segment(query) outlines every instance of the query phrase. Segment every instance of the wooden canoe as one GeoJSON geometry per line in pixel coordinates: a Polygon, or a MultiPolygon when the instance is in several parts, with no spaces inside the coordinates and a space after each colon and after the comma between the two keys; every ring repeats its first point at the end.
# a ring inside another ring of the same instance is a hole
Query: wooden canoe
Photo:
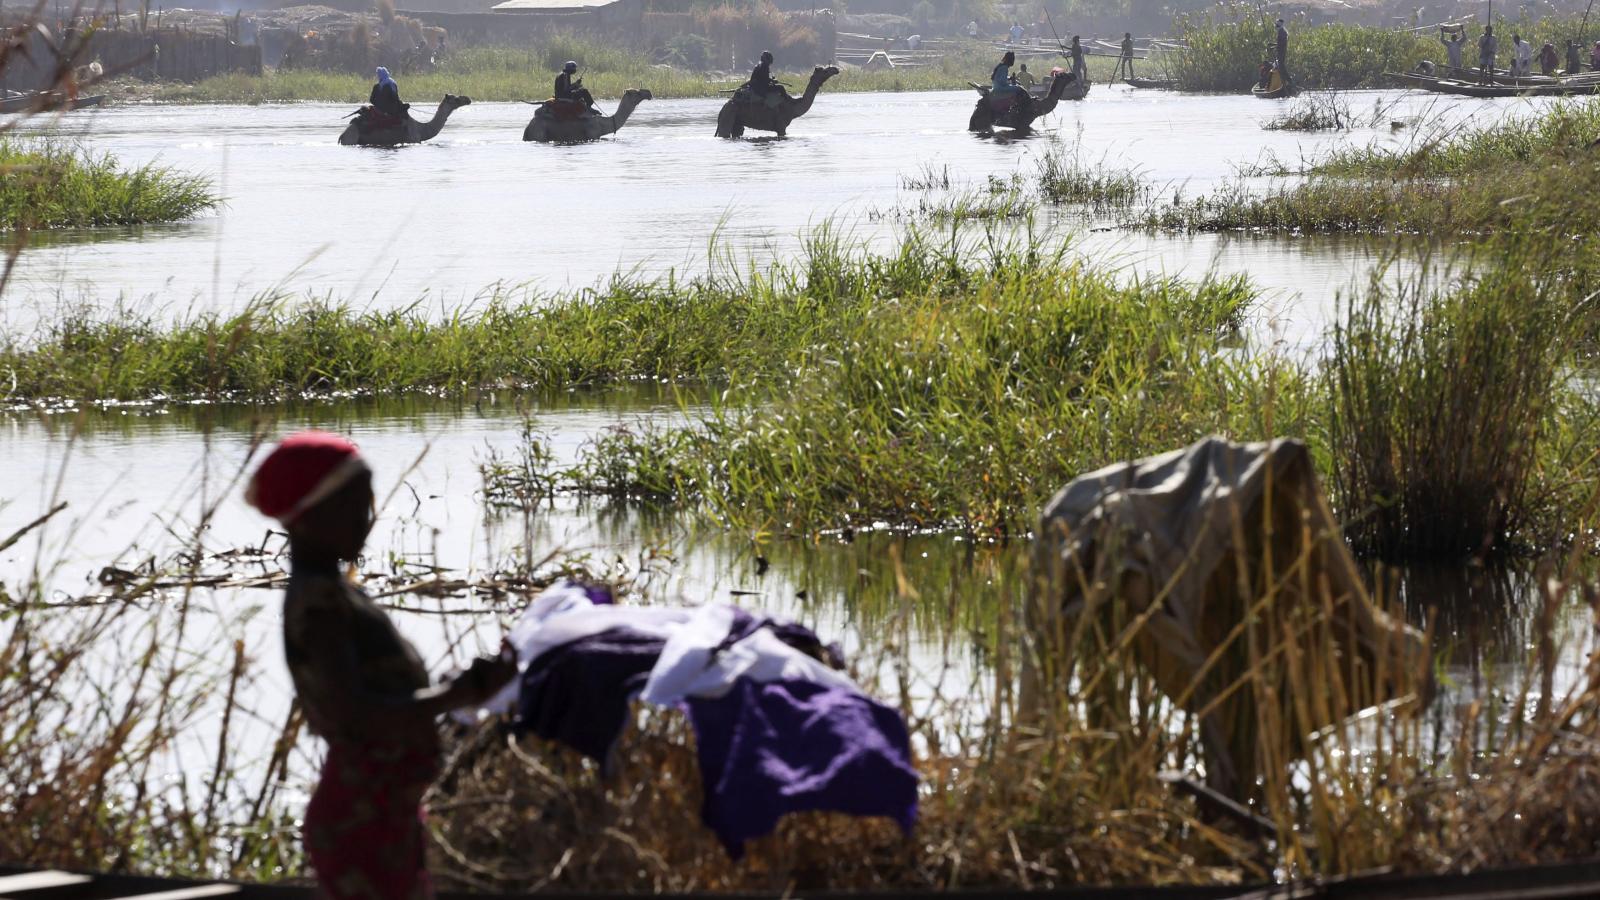
{"type": "Polygon", "coordinates": [[[1126,83],[1131,87],[1139,89],[1171,90],[1176,89],[1178,82],[1174,79],[1155,79],[1133,78],[1126,78],[1126,83]]]}
{"type": "Polygon", "coordinates": [[[34,111],[41,112],[68,110],[99,106],[105,99],[105,95],[92,95],[69,99],[57,94],[41,94],[35,92],[0,98],[0,114],[34,111]]]}

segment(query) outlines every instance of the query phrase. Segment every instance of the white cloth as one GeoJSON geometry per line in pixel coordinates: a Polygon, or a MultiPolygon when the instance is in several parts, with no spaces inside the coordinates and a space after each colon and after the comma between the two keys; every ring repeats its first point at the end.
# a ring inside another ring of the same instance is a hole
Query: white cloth
{"type": "Polygon", "coordinates": [[[759,628],[745,638],[726,647],[713,658],[712,652],[726,639],[735,621],[735,610],[731,606],[719,604],[701,608],[690,620],[673,630],[640,696],[645,702],[669,707],[691,696],[712,698],[724,695],[743,676],[760,683],[782,680],[801,680],[858,690],[850,679],[780,640],[769,629],[759,628]]]}
{"type": "Polygon", "coordinates": [[[1519,77],[1530,74],[1533,52],[1531,44],[1525,40],[1515,43],[1514,54],[1515,69],[1513,74],[1519,77]]]}

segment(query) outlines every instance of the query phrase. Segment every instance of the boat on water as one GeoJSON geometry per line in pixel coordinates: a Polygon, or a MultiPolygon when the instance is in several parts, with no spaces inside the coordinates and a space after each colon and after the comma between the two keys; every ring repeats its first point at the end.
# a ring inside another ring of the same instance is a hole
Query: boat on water
{"type": "Polygon", "coordinates": [[[105,99],[104,95],[69,97],[59,92],[6,92],[6,96],[0,97],[0,114],[24,112],[40,112],[74,110],[82,108],[100,106],[105,99]]]}
{"type": "Polygon", "coordinates": [[[1481,98],[1532,96],[1579,96],[1600,93],[1600,78],[1589,75],[1555,78],[1539,76],[1510,79],[1494,77],[1494,83],[1484,84],[1474,80],[1424,75],[1415,73],[1390,73],[1407,87],[1442,93],[1481,98]]]}
{"type": "Polygon", "coordinates": [[[1292,82],[1283,82],[1271,86],[1265,87],[1258,85],[1252,87],[1252,94],[1258,98],[1265,99],[1281,99],[1295,96],[1298,92],[1292,82]]]}
{"type": "MultiPolygon", "coordinates": [[[[1051,85],[1057,76],[1070,74],[1058,67],[1053,69],[1047,76],[1036,84],[1028,88],[1029,95],[1035,100],[1043,100],[1051,94],[1051,85]]],[[[1089,91],[1090,85],[1089,81],[1077,82],[1069,82],[1059,98],[1063,100],[1083,100],[1089,91]]]]}
{"type": "Polygon", "coordinates": [[[1131,87],[1138,89],[1169,90],[1176,90],[1178,83],[1176,79],[1149,79],[1128,77],[1125,82],[1131,87]]]}

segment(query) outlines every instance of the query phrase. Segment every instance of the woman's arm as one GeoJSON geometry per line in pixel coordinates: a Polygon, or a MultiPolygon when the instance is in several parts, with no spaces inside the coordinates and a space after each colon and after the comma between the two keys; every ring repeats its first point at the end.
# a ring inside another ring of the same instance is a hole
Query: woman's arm
{"type": "Polygon", "coordinates": [[[384,694],[364,689],[357,658],[344,632],[344,622],[330,613],[310,613],[302,645],[319,683],[319,708],[338,722],[341,729],[374,735],[420,727],[431,727],[435,717],[452,710],[485,702],[516,674],[516,662],[503,656],[476,659],[469,669],[448,682],[403,694],[384,694]]]}

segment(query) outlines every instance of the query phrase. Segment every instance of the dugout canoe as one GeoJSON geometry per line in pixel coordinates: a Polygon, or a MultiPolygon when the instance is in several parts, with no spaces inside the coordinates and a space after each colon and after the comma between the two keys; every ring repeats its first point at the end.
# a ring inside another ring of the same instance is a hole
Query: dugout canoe
{"type": "Polygon", "coordinates": [[[1134,78],[1126,78],[1126,83],[1131,87],[1138,89],[1169,90],[1175,90],[1178,84],[1177,79],[1156,79],[1134,78]]]}

